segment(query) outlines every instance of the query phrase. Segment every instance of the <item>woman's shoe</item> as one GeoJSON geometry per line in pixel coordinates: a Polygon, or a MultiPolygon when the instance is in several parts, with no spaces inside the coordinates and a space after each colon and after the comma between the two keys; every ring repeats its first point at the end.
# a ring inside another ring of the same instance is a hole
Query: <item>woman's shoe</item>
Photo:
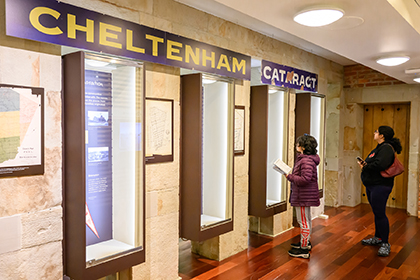
{"type": "Polygon", "coordinates": [[[380,238],[376,237],[371,237],[373,238],[365,239],[361,241],[362,245],[366,245],[379,246],[382,244],[382,240],[380,238]]]}
{"type": "Polygon", "coordinates": [[[379,255],[377,256],[381,256],[384,257],[389,256],[391,248],[391,245],[388,243],[382,243],[380,248],[379,249],[377,254],[379,255]]]}

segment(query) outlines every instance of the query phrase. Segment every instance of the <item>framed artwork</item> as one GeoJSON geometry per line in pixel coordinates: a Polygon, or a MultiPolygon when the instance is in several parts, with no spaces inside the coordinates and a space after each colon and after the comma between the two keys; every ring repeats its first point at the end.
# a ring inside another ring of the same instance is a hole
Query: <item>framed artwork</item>
{"type": "Polygon", "coordinates": [[[173,161],[173,100],[156,98],[146,98],[145,121],[146,126],[145,130],[146,158],[146,163],[149,164],[154,163],[169,162],[173,161]]]}
{"type": "Polygon", "coordinates": [[[33,175],[40,175],[44,174],[44,88],[30,87],[16,85],[0,84],[0,178],[33,175]]]}
{"type": "Polygon", "coordinates": [[[235,108],[235,121],[234,142],[234,154],[237,155],[244,155],[245,153],[245,106],[240,106],[236,105],[235,108]]]}

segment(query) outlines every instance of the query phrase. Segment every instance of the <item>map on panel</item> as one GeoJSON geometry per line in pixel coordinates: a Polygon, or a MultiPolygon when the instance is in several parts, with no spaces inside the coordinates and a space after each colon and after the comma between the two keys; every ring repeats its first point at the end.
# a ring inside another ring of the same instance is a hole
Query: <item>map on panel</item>
{"type": "Polygon", "coordinates": [[[15,170],[13,167],[18,167],[36,165],[41,165],[41,96],[37,95],[33,95],[31,89],[13,88],[0,88],[0,174],[11,173],[15,170]]]}

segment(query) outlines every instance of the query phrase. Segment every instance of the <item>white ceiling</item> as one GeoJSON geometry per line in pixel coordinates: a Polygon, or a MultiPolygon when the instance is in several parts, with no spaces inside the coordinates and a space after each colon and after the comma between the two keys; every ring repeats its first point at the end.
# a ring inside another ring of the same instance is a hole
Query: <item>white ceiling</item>
{"type": "Polygon", "coordinates": [[[174,0],[248,28],[336,62],[342,65],[350,65],[359,63],[409,84],[417,84],[413,81],[413,77],[420,77],[420,73],[406,74],[405,69],[420,68],[420,0],[313,0],[174,0]],[[293,21],[293,17],[301,10],[320,5],[341,8],[345,13],[344,17],[330,25],[322,27],[309,27],[303,26],[293,21]],[[404,55],[412,57],[409,61],[401,65],[392,67],[383,66],[376,63],[377,58],[392,55],[404,55]]]}

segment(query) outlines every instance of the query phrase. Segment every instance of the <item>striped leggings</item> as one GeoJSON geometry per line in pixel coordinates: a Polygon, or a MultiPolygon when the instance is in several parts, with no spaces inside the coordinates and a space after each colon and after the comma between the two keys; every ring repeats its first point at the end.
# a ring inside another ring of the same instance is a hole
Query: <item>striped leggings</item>
{"type": "Polygon", "coordinates": [[[311,207],[295,207],[296,211],[296,216],[298,224],[299,223],[300,227],[300,231],[301,239],[300,237],[301,247],[307,247],[310,240],[310,238],[312,230],[311,209],[311,207]]]}

